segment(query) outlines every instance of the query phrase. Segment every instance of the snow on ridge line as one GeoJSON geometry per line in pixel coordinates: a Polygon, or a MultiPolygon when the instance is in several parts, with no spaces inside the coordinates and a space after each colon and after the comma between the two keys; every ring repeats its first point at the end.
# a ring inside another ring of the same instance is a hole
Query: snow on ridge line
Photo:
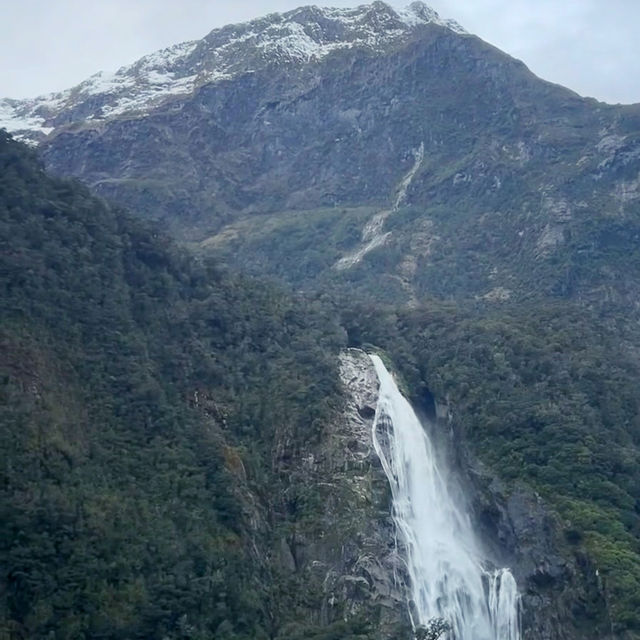
{"type": "Polygon", "coordinates": [[[10,132],[25,131],[30,131],[36,134],[48,135],[54,128],[44,126],[45,122],[44,118],[33,115],[18,115],[7,101],[0,101],[0,129],[5,128],[10,132]]]}
{"type": "Polygon", "coordinates": [[[26,100],[0,100],[0,125],[21,137],[36,142],[54,129],[54,120],[60,114],[82,104],[92,104],[91,113],[77,120],[101,121],[124,114],[143,113],[172,97],[191,94],[197,87],[230,78],[240,72],[248,71],[246,60],[250,61],[251,66],[284,59],[302,63],[323,58],[333,50],[361,46],[377,49],[426,24],[437,24],[460,34],[468,33],[454,21],[441,19],[437,12],[420,1],[414,2],[404,9],[395,9],[379,0],[371,4],[350,8],[325,8],[306,6],[281,14],[273,14],[245,23],[215,29],[201,40],[180,43],[149,54],[113,73],[98,72],[71,89],[26,100]]]}

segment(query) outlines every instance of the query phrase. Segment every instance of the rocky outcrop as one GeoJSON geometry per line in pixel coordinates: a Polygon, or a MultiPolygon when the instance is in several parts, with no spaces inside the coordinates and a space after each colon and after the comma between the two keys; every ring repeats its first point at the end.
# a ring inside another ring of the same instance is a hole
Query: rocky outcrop
{"type": "Polygon", "coordinates": [[[377,399],[378,381],[369,357],[362,351],[351,349],[340,354],[340,376],[344,391],[344,404],[339,418],[327,428],[319,444],[305,446],[296,456],[298,472],[291,475],[290,490],[312,504],[312,511],[305,517],[304,506],[297,505],[298,513],[282,531],[274,550],[276,563],[287,579],[297,584],[308,593],[311,600],[307,615],[315,626],[327,626],[343,620],[366,619],[371,625],[375,636],[385,640],[409,627],[403,562],[396,548],[388,484],[373,447],[371,433],[377,399]]]}

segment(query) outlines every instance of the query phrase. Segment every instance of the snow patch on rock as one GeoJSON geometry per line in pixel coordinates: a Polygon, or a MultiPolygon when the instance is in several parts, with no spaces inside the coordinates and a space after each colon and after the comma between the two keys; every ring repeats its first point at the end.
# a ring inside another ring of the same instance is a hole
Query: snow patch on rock
{"type": "Polygon", "coordinates": [[[19,137],[20,132],[30,132],[35,135],[42,136],[48,135],[53,129],[50,127],[45,126],[45,119],[38,115],[18,108],[9,100],[2,100],[0,103],[0,129],[5,128],[19,137]]]}

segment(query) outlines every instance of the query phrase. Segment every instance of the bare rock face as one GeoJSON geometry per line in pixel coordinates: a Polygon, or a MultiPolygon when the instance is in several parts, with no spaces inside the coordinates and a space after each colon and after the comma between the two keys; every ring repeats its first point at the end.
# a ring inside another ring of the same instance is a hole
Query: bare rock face
{"type": "Polygon", "coordinates": [[[385,640],[404,630],[409,638],[409,624],[403,564],[396,547],[388,484],[373,447],[371,433],[378,392],[378,379],[369,357],[362,351],[350,349],[340,354],[339,372],[344,390],[344,403],[338,420],[327,429],[320,443],[307,445],[297,456],[298,473],[292,477],[290,488],[314,503],[309,516],[297,517],[295,524],[283,533],[276,550],[279,565],[292,581],[298,581],[314,600],[309,608],[313,624],[326,626],[339,621],[363,618],[369,621],[377,637],[385,640]]]}
{"type": "Polygon", "coordinates": [[[357,436],[358,442],[366,446],[362,453],[368,457],[375,456],[371,439],[371,428],[377,405],[379,382],[372,363],[369,357],[365,352],[355,349],[350,349],[340,354],[340,378],[349,396],[349,401],[345,411],[351,432],[357,436]]]}
{"type": "Polygon", "coordinates": [[[241,24],[230,25],[213,31],[200,40],[180,43],[148,55],[114,73],[98,72],[78,85],[63,91],[26,100],[0,99],[0,125],[31,143],[36,143],[70,125],[101,125],[122,116],[143,117],[160,106],[179,97],[189,96],[202,86],[232,79],[239,75],[281,66],[298,66],[320,60],[335,51],[356,47],[372,52],[403,42],[417,28],[431,24],[440,26],[459,34],[467,33],[455,21],[443,19],[436,12],[417,0],[403,10],[397,10],[378,0],[368,6],[363,5],[350,9],[337,9],[306,6],[281,14],[276,13],[241,24]]]}
{"type": "Polygon", "coordinates": [[[523,622],[525,626],[524,640],[543,638],[553,640],[567,638],[590,638],[601,640],[609,637],[610,623],[606,616],[606,604],[600,591],[595,569],[586,557],[576,556],[559,537],[560,524],[547,508],[539,496],[529,490],[519,489],[510,494],[505,504],[507,520],[512,529],[515,546],[517,568],[523,587],[523,622]],[[588,629],[583,626],[585,621],[589,621],[588,629]]]}
{"type": "Polygon", "coordinates": [[[367,609],[376,609],[382,638],[408,624],[404,568],[395,543],[395,531],[390,508],[390,494],[387,481],[374,450],[371,436],[379,385],[370,357],[362,351],[350,349],[340,354],[340,377],[346,393],[343,428],[333,434],[334,452],[340,456],[343,469],[335,472],[343,478],[362,519],[355,535],[344,548],[342,572],[334,572],[326,583],[334,598],[339,593],[350,602],[353,613],[367,609]]]}

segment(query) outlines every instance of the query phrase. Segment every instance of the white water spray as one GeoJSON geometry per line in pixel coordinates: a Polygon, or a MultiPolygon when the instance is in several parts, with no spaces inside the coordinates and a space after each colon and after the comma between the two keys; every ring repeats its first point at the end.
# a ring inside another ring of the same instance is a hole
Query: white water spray
{"type": "Polygon", "coordinates": [[[427,626],[433,619],[442,618],[450,625],[448,640],[520,640],[518,618],[519,598],[515,581],[509,569],[488,570],[477,545],[469,517],[455,502],[435,457],[435,451],[417,416],[378,356],[371,355],[380,383],[379,397],[373,427],[373,442],[392,489],[394,521],[405,546],[411,593],[410,613],[414,626],[427,626]]]}

